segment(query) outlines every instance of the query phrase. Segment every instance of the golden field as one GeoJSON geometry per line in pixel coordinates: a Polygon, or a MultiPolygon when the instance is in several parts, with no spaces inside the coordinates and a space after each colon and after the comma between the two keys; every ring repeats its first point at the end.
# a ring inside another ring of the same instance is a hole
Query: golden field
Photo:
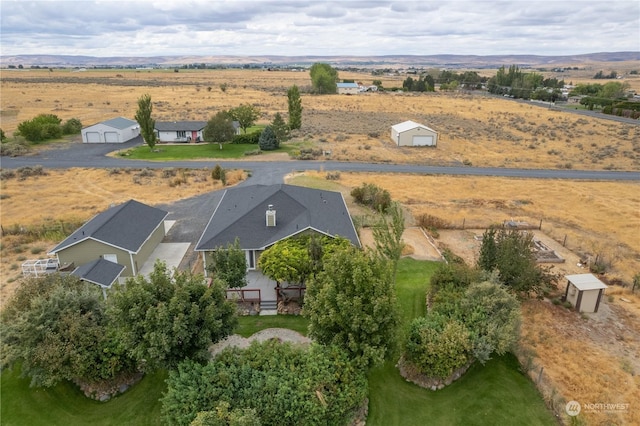
{"type": "MultiPolygon", "coordinates": [[[[415,94],[371,93],[354,96],[318,96],[306,94],[310,83],[307,72],[242,70],[172,71],[137,71],[121,70],[72,72],[68,70],[3,72],[0,81],[0,128],[12,134],[18,123],[43,113],[54,113],[64,120],[75,117],[87,125],[118,116],[133,118],[140,94],[150,93],[157,121],[206,120],[218,111],[251,102],[264,112],[260,122],[268,123],[276,112],[287,112],[286,89],[296,83],[302,90],[303,128],[294,135],[295,141],[306,141],[331,152],[333,160],[428,164],[465,164],[508,167],[640,170],[640,133],[639,126],[580,116],[568,112],[475,94],[415,94]],[[434,149],[397,148],[390,140],[389,126],[408,119],[420,121],[440,132],[439,146],[434,149]]],[[[341,173],[339,181],[330,183],[345,193],[364,182],[372,182],[386,189],[414,215],[431,214],[455,226],[481,227],[511,219],[537,224],[542,220],[542,231],[558,242],[563,242],[580,257],[603,256],[612,264],[608,277],[628,283],[640,269],[640,182],[615,182],[341,173]]],[[[546,302],[530,301],[523,306],[522,346],[530,351],[536,365],[544,366],[552,389],[566,400],[577,398],[590,402],[631,402],[633,413],[613,416],[596,412],[584,418],[595,424],[633,424],[638,422],[638,368],[624,348],[638,348],[639,298],[618,287],[608,289],[611,321],[600,324],[597,316],[581,316],[546,302]],[[605,338],[608,324],[622,327],[614,339],[605,338]],[[597,339],[585,330],[600,330],[605,337],[597,339]]],[[[47,175],[20,180],[4,178],[0,183],[0,224],[30,226],[55,221],[84,221],[113,203],[133,198],[151,204],[166,203],[221,188],[205,171],[179,171],[176,176],[163,177],[162,171],[135,179],[139,170],[92,170],[79,168],[63,171],[47,169],[47,175]]],[[[42,257],[58,240],[21,241],[17,236],[3,236],[0,267],[0,304],[20,281],[20,259],[42,257]]],[[[385,87],[401,86],[403,77],[340,73],[341,77],[369,83],[380,78],[385,87]]],[[[558,76],[574,83],[588,81],[597,70],[617,69],[596,64],[594,69],[558,76]]],[[[329,184],[323,173],[305,172],[306,178],[329,184]]],[[[231,184],[245,178],[241,172],[227,176],[231,184]]],[[[640,90],[640,80],[629,80],[631,86],[640,90]]]]}
{"type": "MultiPolygon", "coordinates": [[[[635,170],[640,170],[640,131],[636,125],[586,117],[555,109],[472,93],[364,93],[356,96],[308,95],[310,80],[307,72],[248,70],[214,70],[174,72],[170,70],[118,70],[75,72],[68,70],[29,70],[25,71],[3,71],[1,81],[0,116],[3,130],[11,134],[20,122],[42,113],[52,113],[64,120],[76,117],[86,126],[118,115],[133,118],[137,107],[137,98],[149,92],[154,103],[154,114],[157,121],[206,120],[220,110],[232,108],[249,102],[262,110],[261,123],[268,123],[277,112],[287,113],[286,90],[295,83],[302,89],[303,127],[294,135],[296,140],[306,140],[331,151],[334,160],[432,164],[469,164],[475,166],[635,170]],[[390,125],[409,119],[424,123],[440,133],[439,146],[435,149],[398,148],[390,139],[390,125]]],[[[341,78],[350,78],[368,84],[379,77],[385,87],[400,87],[405,76],[376,77],[366,74],[340,73],[341,78]]]]}

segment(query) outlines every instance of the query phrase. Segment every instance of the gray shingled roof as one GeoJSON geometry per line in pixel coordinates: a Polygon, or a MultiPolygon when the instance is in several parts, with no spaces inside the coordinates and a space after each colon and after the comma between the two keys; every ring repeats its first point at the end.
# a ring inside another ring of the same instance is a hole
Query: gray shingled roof
{"type": "Polygon", "coordinates": [[[341,193],[281,184],[277,185],[258,185],[229,189],[225,191],[204,232],[196,246],[196,251],[208,251],[233,242],[237,236],[243,249],[263,249],[282,239],[289,237],[308,229],[312,229],[328,235],[345,237],[355,245],[361,245],[341,193]],[[266,212],[270,204],[276,212],[276,227],[266,227],[266,212]]]}
{"type": "Polygon", "coordinates": [[[177,121],[173,122],[155,122],[155,129],[158,131],[198,131],[204,129],[207,123],[206,121],[177,121]]]}
{"type": "Polygon", "coordinates": [[[83,280],[108,288],[116,281],[124,269],[124,266],[101,258],[98,259],[83,265],[75,269],[71,274],[76,276],[83,280]]]}
{"type": "Polygon", "coordinates": [[[54,254],[66,248],[88,239],[96,240],[128,251],[132,253],[136,253],[154,230],[162,223],[168,214],[167,212],[130,199],[129,201],[109,209],[97,215],[86,223],[53,249],[49,254],[54,254]]]}
{"type": "Polygon", "coordinates": [[[132,120],[122,117],[118,117],[113,119],[112,119],[102,122],[101,124],[122,130],[138,124],[136,121],[132,120]]]}

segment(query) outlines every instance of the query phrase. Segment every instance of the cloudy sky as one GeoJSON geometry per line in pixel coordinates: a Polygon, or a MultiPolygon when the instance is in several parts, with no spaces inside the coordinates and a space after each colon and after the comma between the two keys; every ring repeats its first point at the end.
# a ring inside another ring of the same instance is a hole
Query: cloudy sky
{"type": "Polygon", "coordinates": [[[443,54],[473,54],[482,55],[507,54],[566,55],[597,52],[640,51],[640,0],[606,1],[559,0],[533,1],[377,1],[239,0],[83,1],[58,1],[0,0],[0,54],[5,55],[28,54],[50,54],[106,56],[207,55],[355,55],[362,56],[399,54],[420,55],[443,54]]]}

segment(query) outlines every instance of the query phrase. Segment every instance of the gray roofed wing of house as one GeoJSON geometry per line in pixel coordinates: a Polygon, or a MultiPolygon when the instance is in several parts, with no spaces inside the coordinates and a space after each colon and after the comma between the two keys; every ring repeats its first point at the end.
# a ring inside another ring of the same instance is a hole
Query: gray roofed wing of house
{"type": "Polygon", "coordinates": [[[173,122],[155,122],[155,129],[158,131],[198,131],[203,130],[207,123],[206,121],[177,121],[173,122]]]}
{"type": "Polygon", "coordinates": [[[224,194],[196,247],[198,251],[213,250],[221,246],[225,246],[238,238],[243,249],[263,249],[280,240],[310,229],[332,236],[341,236],[348,239],[356,246],[361,246],[341,193],[282,184],[276,185],[258,185],[229,189],[224,194]],[[276,216],[276,226],[266,226],[266,214],[271,204],[276,216]]]}
{"type": "Polygon", "coordinates": [[[74,270],[72,274],[83,280],[108,288],[116,281],[124,269],[125,267],[121,265],[101,258],[83,265],[82,265],[74,270]]]}
{"type": "Polygon", "coordinates": [[[97,215],[82,226],[52,250],[49,254],[54,254],[67,247],[89,238],[121,248],[135,254],[154,230],[162,223],[168,214],[166,211],[152,207],[134,200],[130,200],[124,203],[109,209],[97,215]]]}

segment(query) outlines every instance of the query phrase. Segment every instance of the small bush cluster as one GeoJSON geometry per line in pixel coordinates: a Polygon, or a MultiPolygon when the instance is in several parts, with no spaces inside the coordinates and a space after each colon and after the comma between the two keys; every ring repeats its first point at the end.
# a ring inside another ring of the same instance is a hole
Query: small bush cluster
{"type": "Polygon", "coordinates": [[[161,176],[164,178],[176,177],[177,170],[173,168],[162,169],[161,176]]]}
{"type": "Polygon", "coordinates": [[[17,132],[27,140],[33,142],[38,142],[50,139],[56,139],[68,134],[75,134],[80,133],[82,126],[80,120],[73,118],[62,124],[62,120],[55,115],[51,114],[41,114],[32,119],[22,122],[18,124],[17,132]]]}
{"type": "Polygon", "coordinates": [[[24,139],[19,140],[15,140],[10,142],[3,142],[0,146],[0,156],[16,157],[24,155],[28,153],[30,149],[28,145],[24,139]]]}
{"type": "Polygon", "coordinates": [[[258,144],[262,133],[263,132],[259,130],[250,133],[242,134],[235,135],[232,140],[232,144],[258,144]]]}
{"type": "Polygon", "coordinates": [[[339,180],[341,176],[341,175],[339,171],[334,171],[336,172],[327,172],[326,177],[325,175],[326,180],[339,180]]]}
{"type": "Polygon", "coordinates": [[[245,151],[243,155],[246,156],[253,156],[262,154],[262,150],[258,149],[254,149],[256,150],[245,151]]]}
{"type": "Polygon", "coordinates": [[[322,150],[320,149],[308,148],[301,148],[300,151],[294,154],[294,157],[299,160],[314,160],[321,156],[322,154],[322,150]]]}
{"type": "Polygon", "coordinates": [[[356,202],[360,204],[365,205],[377,211],[385,212],[391,203],[390,193],[374,184],[368,183],[363,183],[362,186],[354,188],[351,192],[351,196],[353,196],[356,202]]]}
{"type": "Polygon", "coordinates": [[[29,177],[40,176],[44,176],[48,174],[41,165],[36,165],[34,166],[25,166],[21,167],[16,170],[16,175],[19,180],[24,180],[29,177]]]}
{"type": "Polygon", "coordinates": [[[219,181],[224,185],[226,185],[226,172],[224,168],[223,168],[218,164],[216,164],[216,165],[212,171],[211,175],[213,180],[217,180],[219,181]]]}

